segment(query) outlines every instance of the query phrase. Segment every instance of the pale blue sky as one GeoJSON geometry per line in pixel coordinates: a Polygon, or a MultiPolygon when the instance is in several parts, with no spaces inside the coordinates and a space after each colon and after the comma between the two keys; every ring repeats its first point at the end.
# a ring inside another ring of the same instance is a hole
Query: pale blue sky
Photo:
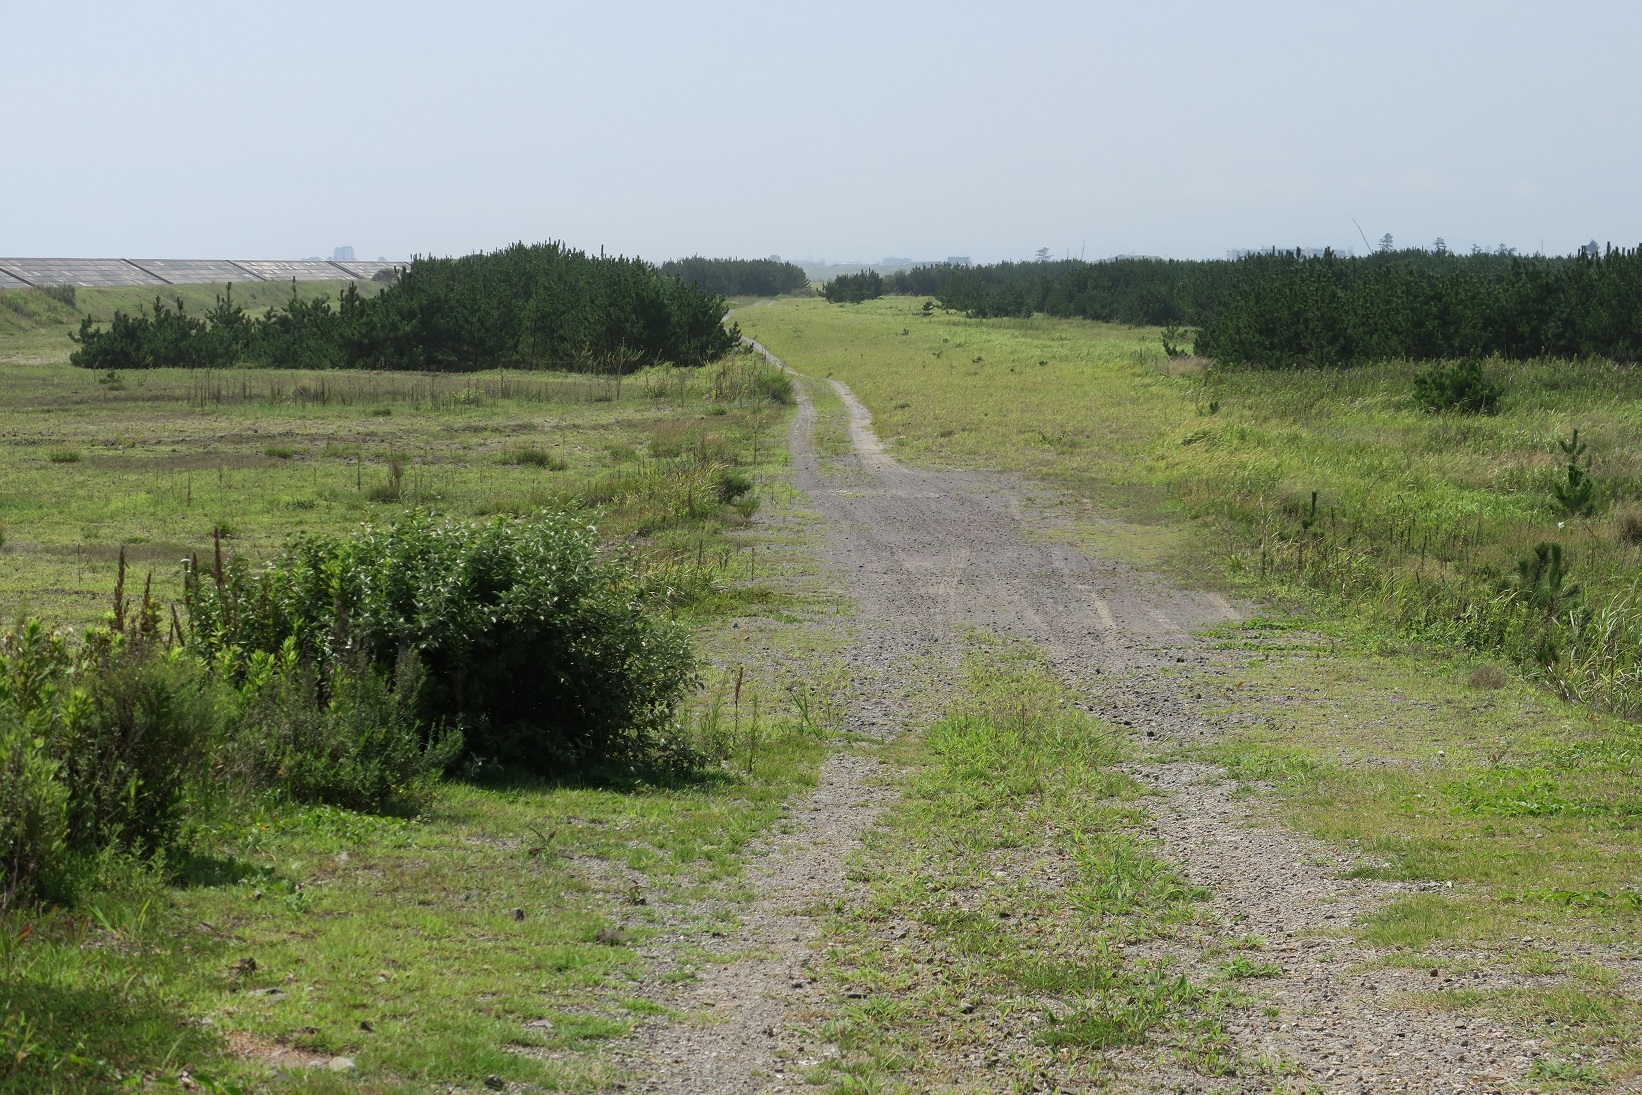
{"type": "Polygon", "coordinates": [[[546,237],[658,259],[692,253],[875,260],[883,256],[1023,258],[1035,249],[1203,257],[1266,244],[1362,246],[1351,217],[1373,238],[1567,252],[1586,240],[1642,243],[1642,124],[1636,70],[1642,13],[1639,3],[1056,3],[548,4],[482,2],[89,3],[0,0],[0,88],[7,155],[0,162],[0,255],[301,258],[351,243],[360,257],[456,253],[546,237]]]}

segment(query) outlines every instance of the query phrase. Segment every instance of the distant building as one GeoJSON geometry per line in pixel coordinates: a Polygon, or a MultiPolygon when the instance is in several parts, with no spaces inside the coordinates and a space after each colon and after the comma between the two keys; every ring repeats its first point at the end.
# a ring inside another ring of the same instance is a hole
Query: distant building
{"type": "Polygon", "coordinates": [[[946,263],[950,265],[966,267],[971,265],[971,258],[968,256],[947,256],[946,263]]]}
{"type": "Polygon", "coordinates": [[[784,260],[778,254],[773,254],[768,257],[767,261],[774,263],[780,263],[784,260]]]}
{"type": "Polygon", "coordinates": [[[913,265],[913,259],[902,257],[885,256],[881,261],[881,265],[889,267],[903,267],[913,265]]]}
{"type": "Polygon", "coordinates": [[[354,247],[345,245],[334,248],[331,258],[332,261],[354,261],[354,247]]]}

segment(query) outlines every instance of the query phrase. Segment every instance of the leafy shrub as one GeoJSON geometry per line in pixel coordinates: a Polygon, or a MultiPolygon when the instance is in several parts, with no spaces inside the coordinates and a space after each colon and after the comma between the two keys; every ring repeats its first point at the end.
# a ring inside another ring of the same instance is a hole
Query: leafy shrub
{"type": "Polygon", "coordinates": [[[858,303],[884,296],[884,278],[875,270],[867,270],[853,275],[840,275],[824,285],[823,290],[826,301],[834,303],[858,303]]]}
{"type": "Polygon", "coordinates": [[[305,537],[292,541],[268,567],[255,573],[241,560],[218,559],[208,573],[192,567],[186,584],[194,648],[242,681],[253,655],[282,656],[289,639],[298,662],[326,676],[342,665],[367,665],[387,675],[407,651],[427,670],[417,713],[424,722],[462,730],[468,752],[545,773],[603,769],[654,760],[673,760],[671,726],[675,706],[696,675],[686,630],[655,613],[624,562],[601,556],[594,530],[560,514],[472,523],[415,515],[395,525],[365,527],[351,538],[305,537]]]}
{"type": "Polygon", "coordinates": [[[1473,359],[1455,363],[1437,362],[1424,369],[1415,376],[1413,392],[1416,403],[1430,413],[1453,412],[1490,415],[1497,413],[1502,388],[1485,376],[1480,361],[1473,359]]]}
{"type": "Polygon", "coordinates": [[[36,736],[35,727],[16,717],[15,709],[0,706],[0,911],[53,895],[65,866],[67,847],[67,792],[59,778],[60,765],[50,757],[44,738],[36,736]]]}
{"type": "Polygon", "coordinates": [[[187,793],[214,744],[220,723],[213,691],[196,663],[152,641],[154,616],[150,613],[141,632],[93,631],[79,650],[71,651],[64,636],[33,619],[0,636],[0,866],[0,906],[50,896],[67,870],[67,856],[115,847],[147,855],[171,845],[182,826],[187,793]]]}
{"type": "Polygon", "coordinates": [[[216,696],[201,667],[178,650],[164,651],[147,642],[107,633],[92,636],[76,660],[73,688],[63,695],[54,741],[69,796],[69,838],[77,849],[120,847],[150,854],[171,844],[184,822],[185,795],[191,781],[203,772],[203,764],[215,742],[221,721],[216,696]]]}
{"type": "Polygon", "coordinates": [[[418,803],[462,749],[460,732],[426,731],[416,716],[424,675],[414,655],[407,652],[398,659],[392,679],[368,665],[341,666],[325,681],[314,667],[300,665],[294,641],[286,641],[277,657],[256,654],[246,670],[240,719],[227,751],[229,768],[248,786],[278,788],[296,800],[376,813],[418,803]]]}
{"type": "Polygon", "coordinates": [[[715,477],[716,494],[723,504],[731,504],[754,490],[754,484],[750,476],[731,469],[725,468],[719,470],[715,477]]]}

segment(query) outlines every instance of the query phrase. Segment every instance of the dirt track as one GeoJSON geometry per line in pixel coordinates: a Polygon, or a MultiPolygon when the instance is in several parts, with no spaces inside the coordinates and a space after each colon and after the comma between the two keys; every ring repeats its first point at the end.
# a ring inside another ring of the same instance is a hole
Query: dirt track
{"type": "MultiPolygon", "coordinates": [[[[1132,728],[1140,741],[1201,740],[1219,730],[1194,709],[1192,677],[1219,657],[1191,631],[1238,613],[1219,595],[1172,589],[1128,564],[1091,558],[1041,535],[1058,523],[1052,506],[1035,503],[1029,490],[997,477],[910,470],[893,461],[871,431],[871,418],[845,386],[832,381],[850,412],[851,458],[824,463],[811,442],[814,408],[803,399],[789,435],[797,485],[825,522],[824,563],[857,605],[852,670],[862,686],[856,729],[885,736],[931,714],[918,699],[954,668],[964,633],[975,629],[1038,642],[1095,713],[1132,728]]],[[[1230,1030],[1242,1054],[1292,1062],[1291,1090],[1448,1092],[1517,1090],[1538,1044],[1489,1020],[1386,1007],[1392,992],[1439,987],[1424,969],[1364,968],[1374,955],[1337,936],[1355,918],[1414,886],[1346,880],[1332,850],[1280,829],[1259,826],[1212,769],[1154,762],[1132,770],[1161,793],[1152,815],[1161,852],[1214,894],[1207,936],[1261,935],[1285,974],[1246,991],[1276,1007],[1274,1019],[1252,1008],[1230,1030]]],[[[823,988],[811,979],[819,905],[844,891],[846,859],[886,798],[872,762],[843,752],[828,763],[815,798],[794,808],[795,831],[771,838],[747,871],[758,896],[741,912],[742,930],[702,944],[728,959],[662,999],[687,1017],[647,1027],[623,1055],[643,1090],[674,1093],[803,1091],[803,1068],[835,1050],[788,1026],[789,1017],[824,1004],[823,988]]],[[[1144,1049],[1118,1059],[1128,1075],[1113,1091],[1272,1091],[1273,1076],[1199,1077],[1144,1049]]],[[[1203,974],[1200,939],[1148,944],[1137,953],[1170,953],[1190,975],[1203,974]]],[[[1520,980],[1510,973],[1477,973],[1464,987],[1506,987],[1520,980]]],[[[975,1090],[1013,1090],[1011,1076],[971,1079],[975,1090]]]]}

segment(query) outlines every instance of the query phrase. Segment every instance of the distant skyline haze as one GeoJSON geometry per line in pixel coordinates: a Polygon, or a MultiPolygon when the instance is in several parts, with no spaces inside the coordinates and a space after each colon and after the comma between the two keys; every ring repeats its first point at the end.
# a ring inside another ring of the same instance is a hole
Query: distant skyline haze
{"type": "Polygon", "coordinates": [[[694,254],[876,262],[883,256],[988,260],[1128,253],[1199,259],[1266,245],[1355,248],[1390,232],[1398,245],[1570,252],[1590,240],[1630,247],[1642,242],[1642,148],[1631,59],[1642,45],[1642,6],[1623,3],[1107,3],[750,5],[360,2],[263,6],[0,1],[0,71],[6,72],[10,157],[0,176],[0,255],[300,258],[350,244],[361,258],[460,253],[546,239],[657,260],[694,254]]]}

